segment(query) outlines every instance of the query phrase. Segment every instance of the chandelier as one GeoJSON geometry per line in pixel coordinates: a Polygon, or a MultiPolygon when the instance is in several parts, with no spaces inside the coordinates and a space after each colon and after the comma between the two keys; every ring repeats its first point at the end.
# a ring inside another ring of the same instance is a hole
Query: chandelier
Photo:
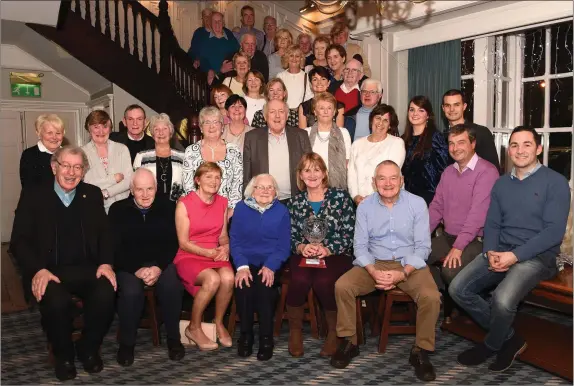
{"type": "Polygon", "coordinates": [[[331,16],[339,13],[344,10],[350,30],[354,28],[360,15],[361,8],[368,9],[365,16],[369,19],[374,18],[376,30],[382,28],[382,21],[386,19],[395,23],[405,23],[410,15],[414,4],[426,3],[427,8],[424,23],[428,20],[432,11],[431,7],[432,1],[422,0],[375,0],[371,1],[363,0],[308,0],[305,9],[314,9],[326,15],[331,16]]]}

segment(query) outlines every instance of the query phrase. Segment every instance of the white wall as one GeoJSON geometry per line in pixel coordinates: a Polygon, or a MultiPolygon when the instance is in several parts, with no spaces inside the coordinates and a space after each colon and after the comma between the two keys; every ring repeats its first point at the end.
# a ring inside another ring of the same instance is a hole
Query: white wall
{"type": "Polygon", "coordinates": [[[131,104],[137,104],[143,107],[146,113],[146,118],[149,119],[153,115],[157,115],[158,113],[127,92],[117,85],[113,83],[113,108],[114,130],[118,131],[117,130],[117,126],[119,122],[123,117],[123,114],[126,107],[131,104]]]}

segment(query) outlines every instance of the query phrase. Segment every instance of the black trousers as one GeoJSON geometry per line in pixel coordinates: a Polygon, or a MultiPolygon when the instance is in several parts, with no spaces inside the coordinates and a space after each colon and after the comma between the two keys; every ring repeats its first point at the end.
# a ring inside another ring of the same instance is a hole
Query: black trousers
{"type": "MultiPolygon", "coordinates": [[[[118,281],[118,310],[120,334],[119,340],[120,344],[132,346],[136,343],[137,332],[145,303],[144,286],[144,282],[133,274],[122,271],[116,273],[118,281]]],[[[155,293],[159,301],[159,306],[162,319],[165,325],[168,341],[174,340],[179,342],[180,338],[179,325],[183,294],[183,286],[178,276],[174,264],[169,264],[161,273],[155,285],[155,293]]]]}
{"type": "Polygon", "coordinates": [[[51,269],[52,273],[60,279],[61,283],[50,281],[46,289],[45,294],[39,304],[43,327],[57,359],[73,361],[75,356],[74,344],[72,340],[73,324],[73,319],[77,312],[76,307],[72,300],[72,294],[80,297],[83,302],[83,313],[84,327],[82,331],[82,337],[77,345],[79,358],[90,356],[97,353],[113,319],[115,307],[115,292],[109,280],[104,277],[96,278],[97,266],[71,266],[51,269]]]}
{"type": "MultiPolygon", "coordinates": [[[[235,292],[238,313],[240,318],[240,328],[241,334],[253,334],[254,312],[257,312],[259,324],[259,336],[273,336],[273,321],[277,291],[276,285],[268,287],[261,282],[262,276],[257,274],[262,267],[249,266],[254,281],[250,281],[250,287],[247,287],[244,282],[241,289],[236,287],[235,292]]],[[[278,279],[277,274],[275,276],[275,283],[278,279]]]]}

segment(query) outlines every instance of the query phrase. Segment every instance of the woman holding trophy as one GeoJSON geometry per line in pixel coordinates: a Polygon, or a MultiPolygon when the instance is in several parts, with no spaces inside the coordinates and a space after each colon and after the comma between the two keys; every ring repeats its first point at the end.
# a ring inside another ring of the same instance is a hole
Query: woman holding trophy
{"type": "Polygon", "coordinates": [[[325,312],[328,330],[328,334],[320,354],[326,357],[333,355],[337,348],[336,322],[337,316],[334,288],[336,280],[352,267],[352,246],[355,222],[354,203],[346,190],[329,187],[327,168],[323,159],[316,153],[308,153],[302,156],[297,169],[297,183],[301,192],[290,199],[287,205],[291,216],[291,247],[293,255],[289,261],[291,280],[286,302],[290,329],[289,344],[289,351],[292,356],[298,357],[303,355],[302,325],[304,313],[303,307],[309,290],[312,286],[325,312]]]}

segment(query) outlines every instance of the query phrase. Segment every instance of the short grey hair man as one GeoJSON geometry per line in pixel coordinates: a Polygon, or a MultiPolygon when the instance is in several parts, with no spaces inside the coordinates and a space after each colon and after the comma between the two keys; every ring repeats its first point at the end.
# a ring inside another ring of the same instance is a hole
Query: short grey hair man
{"type": "Polygon", "coordinates": [[[89,160],[88,160],[87,156],[81,147],[75,146],[66,146],[58,148],[52,155],[50,162],[60,164],[61,155],[62,156],[66,154],[79,155],[82,157],[82,172],[84,176],[90,168],[89,160]]]}

